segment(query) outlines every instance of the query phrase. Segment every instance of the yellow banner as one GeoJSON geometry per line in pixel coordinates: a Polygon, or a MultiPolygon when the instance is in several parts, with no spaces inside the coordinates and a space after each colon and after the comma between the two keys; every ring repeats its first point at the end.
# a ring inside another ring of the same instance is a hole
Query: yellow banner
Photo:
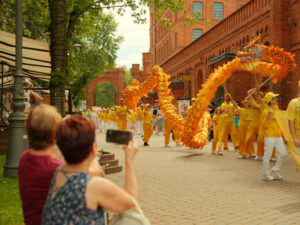
{"type": "Polygon", "coordinates": [[[288,145],[290,154],[291,154],[296,165],[296,170],[298,173],[298,171],[300,167],[300,157],[295,145],[294,144],[292,136],[290,132],[288,120],[287,115],[287,111],[280,110],[276,110],[275,112],[274,110],[274,115],[283,133],[283,135],[288,145]]]}

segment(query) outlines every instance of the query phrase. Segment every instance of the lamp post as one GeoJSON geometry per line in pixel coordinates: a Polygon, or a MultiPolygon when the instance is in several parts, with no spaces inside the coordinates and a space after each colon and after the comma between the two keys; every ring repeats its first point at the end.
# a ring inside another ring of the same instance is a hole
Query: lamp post
{"type": "Polygon", "coordinates": [[[6,163],[4,166],[4,176],[7,177],[13,178],[17,177],[18,163],[21,155],[27,147],[27,137],[25,134],[24,124],[25,120],[24,111],[25,106],[24,99],[24,91],[22,79],[23,79],[22,72],[22,25],[23,21],[22,4],[22,0],[16,0],[16,71],[14,77],[13,104],[12,102],[13,113],[9,116],[9,128],[8,149],[6,163]]]}

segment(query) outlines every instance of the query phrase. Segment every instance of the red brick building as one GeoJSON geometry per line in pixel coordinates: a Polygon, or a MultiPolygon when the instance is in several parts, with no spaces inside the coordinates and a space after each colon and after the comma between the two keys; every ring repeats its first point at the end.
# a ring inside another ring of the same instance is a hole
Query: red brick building
{"type": "Polygon", "coordinates": [[[108,82],[112,84],[115,87],[116,91],[116,103],[118,106],[120,98],[124,97],[123,96],[122,92],[125,88],[126,87],[124,79],[124,73],[125,73],[123,68],[119,68],[105,73],[101,76],[96,78],[90,83],[86,89],[87,101],[86,105],[88,106],[86,107],[95,106],[95,89],[97,85],[103,82],[108,82]]]}
{"type": "Polygon", "coordinates": [[[160,64],[164,62],[168,59],[173,56],[193,41],[200,37],[204,33],[206,32],[221,21],[230,14],[250,0],[214,0],[216,1],[208,0],[186,0],[185,5],[190,14],[197,22],[197,24],[190,25],[186,24],[186,15],[179,13],[172,13],[168,11],[163,14],[162,18],[167,18],[172,22],[172,27],[168,30],[162,25],[161,20],[155,21],[153,17],[153,9],[150,13],[150,52],[152,55],[154,64],[160,64]]]}
{"type": "MultiPolygon", "coordinates": [[[[177,85],[174,89],[174,95],[178,98],[189,97],[194,97],[201,87],[201,85],[207,78],[214,69],[235,57],[235,52],[243,48],[249,41],[253,37],[260,33],[262,36],[260,43],[269,43],[272,45],[281,47],[295,55],[295,60],[298,65],[295,71],[282,81],[275,85],[270,84],[268,88],[280,93],[280,104],[285,107],[289,100],[297,95],[297,82],[300,78],[300,1],[296,0],[249,0],[242,7],[231,13],[227,12],[228,16],[207,31],[199,38],[188,44],[183,49],[182,46],[175,48],[175,43],[171,41],[171,48],[165,47],[159,48],[161,42],[170,37],[172,33],[165,33],[161,41],[156,45],[157,55],[157,64],[163,68],[167,74],[171,74],[171,79],[172,83],[177,85]],[[192,79],[189,82],[186,78],[192,79]],[[163,53],[159,53],[160,49],[163,53]]],[[[227,88],[236,100],[242,100],[245,96],[247,90],[255,86],[254,76],[246,72],[235,72],[226,83],[227,88]]],[[[185,28],[185,34],[177,38],[183,41],[176,42],[184,44],[185,41],[190,40],[193,27],[188,27],[182,23],[185,28]]],[[[149,73],[149,69],[141,73],[133,68],[137,78],[139,74],[146,78],[149,73]]],[[[227,0],[225,1],[215,1],[224,3],[224,18],[226,2],[233,5],[241,1],[227,0]]],[[[205,9],[205,2],[210,3],[211,12],[213,0],[209,1],[203,1],[203,17],[206,18],[205,9]]],[[[223,92],[221,87],[216,98],[222,98],[223,92]]],[[[152,37],[150,52],[154,50],[152,37]]],[[[150,30],[153,29],[153,21],[152,21],[150,30]]],[[[195,1],[188,1],[190,5],[195,1]]],[[[259,81],[262,82],[261,76],[259,81]]],[[[154,55],[152,59],[154,63],[154,55]]]]}

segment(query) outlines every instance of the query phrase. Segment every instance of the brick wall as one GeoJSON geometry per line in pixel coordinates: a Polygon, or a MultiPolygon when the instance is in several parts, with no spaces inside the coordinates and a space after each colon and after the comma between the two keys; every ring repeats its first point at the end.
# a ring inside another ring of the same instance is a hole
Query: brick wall
{"type": "Polygon", "coordinates": [[[85,90],[86,91],[87,99],[87,107],[96,105],[95,104],[95,89],[98,84],[104,82],[110,82],[116,89],[116,103],[119,104],[119,99],[123,97],[122,92],[125,88],[126,87],[124,79],[124,73],[125,73],[123,68],[119,68],[121,69],[117,69],[104,73],[103,76],[98,77],[91,81],[91,82],[85,90]]]}
{"type": "MultiPolygon", "coordinates": [[[[172,13],[168,11],[164,13],[163,17],[169,18],[172,22],[172,26],[170,30],[165,29],[162,24],[160,20],[156,21],[153,18],[153,11],[151,11],[150,16],[150,51],[153,56],[153,64],[159,64],[165,61],[181,50],[193,41],[193,29],[201,29],[203,33],[207,31],[220,22],[221,20],[214,19],[213,14],[213,5],[215,2],[219,3],[223,3],[223,19],[238,9],[239,6],[246,4],[249,0],[220,0],[216,1],[206,0],[201,0],[202,4],[202,18],[198,20],[198,24],[187,25],[185,21],[185,15],[178,13],[172,13]],[[207,20],[211,20],[211,24],[207,23],[207,20]]],[[[187,9],[192,13],[193,9],[193,2],[198,2],[195,0],[186,0],[185,3],[187,9]]]]}

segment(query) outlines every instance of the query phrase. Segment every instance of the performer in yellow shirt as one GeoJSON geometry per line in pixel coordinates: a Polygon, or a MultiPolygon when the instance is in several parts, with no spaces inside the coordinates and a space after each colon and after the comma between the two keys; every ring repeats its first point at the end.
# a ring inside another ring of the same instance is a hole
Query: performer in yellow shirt
{"type": "MultiPolygon", "coordinates": [[[[253,157],[255,156],[255,150],[253,150],[251,146],[252,146],[259,131],[260,121],[261,112],[263,107],[261,96],[258,94],[256,98],[258,99],[256,100],[252,97],[249,98],[248,102],[250,106],[250,110],[248,118],[249,122],[247,130],[246,138],[245,143],[245,147],[241,153],[244,157],[242,158],[246,158],[249,155],[253,157]]],[[[263,151],[259,148],[263,148],[264,147],[260,144],[257,145],[258,150],[256,151],[263,151]]]]}
{"type": "Polygon", "coordinates": [[[143,128],[144,112],[144,106],[145,105],[141,104],[137,111],[138,123],[138,134],[140,134],[143,138],[144,134],[143,128]]]}
{"type": "MultiPolygon", "coordinates": [[[[250,111],[249,103],[245,100],[242,103],[244,107],[245,108],[241,108],[237,109],[236,113],[239,115],[239,121],[238,130],[240,139],[239,148],[239,154],[240,154],[238,158],[241,159],[245,158],[247,157],[243,155],[244,152],[248,152],[247,151],[245,148],[245,143],[248,125],[249,125],[249,121],[248,119],[250,111]]],[[[251,148],[251,152],[253,151],[254,153],[254,147],[253,143],[248,147],[251,148]]]]}
{"type": "Polygon", "coordinates": [[[229,94],[226,94],[225,97],[225,101],[221,106],[222,113],[226,115],[223,120],[223,125],[220,130],[220,132],[218,136],[218,152],[222,154],[221,147],[222,149],[222,142],[224,139],[224,150],[228,150],[228,134],[230,134],[234,147],[236,150],[238,147],[238,140],[236,128],[234,122],[234,117],[233,119],[234,111],[234,105],[229,101],[231,100],[229,94]]]}
{"type": "Polygon", "coordinates": [[[285,147],[282,136],[282,132],[274,116],[274,111],[276,110],[275,106],[277,105],[277,99],[275,98],[279,95],[272,92],[268,92],[265,97],[265,100],[269,107],[265,108],[262,113],[261,122],[263,127],[264,143],[265,150],[263,160],[263,179],[268,181],[277,180],[281,180],[282,178],[278,172],[280,168],[283,163],[287,153],[285,147]],[[272,169],[272,176],[270,173],[269,168],[271,156],[274,146],[278,154],[278,159],[275,165],[272,169]]]}
{"type": "MultiPolygon", "coordinates": [[[[220,130],[223,125],[223,120],[226,115],[222,114],[222,111],[220,107],[217,107],[215,110],[212,120],[213,124],[213,138],[212,149],[212,153],[214,154],[216,150],[218,139],[219,133],[220,135],[220,130]]],[[[220,150],[221,153],[221,148],[219,148],[220,150]]]]}
{"type": "MultiPolygon", "coordinates": [[[[298,150],[299,155],[300,153],[300,97],[299,97],[292,99],[289,103],[287,110],[288,117],[289,123],[289,128],[295,145],[298,150]]],[[[300,93],[300,80],[298,83],[298,93],[300,93]]]]}
{"type": "MultiPolygon", "coordinates": [[[[174,136],[174,140],[176,144],[177,147],[180,147],[181,137],[181,131],[177,129],[175,129],[175,126],[169,121],[165,117],[165,147],[168,147],[170,140],[170,135],[172,130],[173,130],[174,136]]],[[[174,105],[177,105],[176,100],[174,100],[174,105]]],[[[178,111],[177,107],[176,110],[178,111]]],[[[193,98],[192,101],[193,103],[193,98]]]]}
{"type": "Polygon", "coordinates": [[[144,121],[143,125],[144,135],[144,146],[149,146],[148,142],[153,132],[152,121],[153,115],[150,111],[150,105],[148,104],[146,104],[146,106],[144,114],[144,121]]]}
{"type": "Polygon", "coordinates": [[[118,106],[116,112],[118,116],[118,129],[121,130],[126,130],[127,126],[127,111],[128,111],[123,98],[121,98],[120,101],[120,106],[118,106]]]}

